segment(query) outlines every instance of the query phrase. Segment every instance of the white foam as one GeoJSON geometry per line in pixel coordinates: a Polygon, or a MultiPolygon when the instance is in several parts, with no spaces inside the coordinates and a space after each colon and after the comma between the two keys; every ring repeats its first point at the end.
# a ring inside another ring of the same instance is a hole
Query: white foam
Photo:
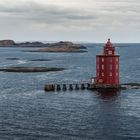
{"type": "Polygon", "coordinates": [[[6,64],[2,66],[4,66],[5,67],[14,65],[12,64],[6,64]]]}
{"type": "Polygon", "coordinates": [[[18,60],[18,62],[17,60],[18,64],[24,64],[28,62],[25,60],[18,60]]]}
{"type": "Polygon", "coordinates": [[[126,79],[131,79],[131,76],[128,75],[124,77],[128,78],[126,79]]]}

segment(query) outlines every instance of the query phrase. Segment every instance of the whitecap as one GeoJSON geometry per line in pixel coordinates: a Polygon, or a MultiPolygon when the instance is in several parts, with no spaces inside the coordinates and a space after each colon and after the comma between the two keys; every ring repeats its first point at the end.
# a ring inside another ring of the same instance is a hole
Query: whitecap
{"type": "Polygon", "coordinates": [[[130,79],[131,77],[128,75],[124,77],[126,77],[126,78],[130,79]]]}
{"type": "Polygon", "coordinates": [[[3,66],[3,67],[12,66],[14,64],[6,64],[4,65],[3,66]]]}
{"type": "Polygon", "coordinates": [[[24,64],[28,62],[25,60],[18,60],[18,62],[17,60],[18,64],[24,64]]]}

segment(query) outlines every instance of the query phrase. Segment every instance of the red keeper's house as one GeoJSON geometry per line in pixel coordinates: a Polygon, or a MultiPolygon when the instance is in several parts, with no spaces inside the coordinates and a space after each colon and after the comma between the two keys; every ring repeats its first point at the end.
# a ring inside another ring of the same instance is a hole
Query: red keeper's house
{"type": "Polygon", "coordinates": [[[96,84],[100,84],[115,85],[119,85],[119,54],[118,56],[115,52],[115,47],[113,47],[112,42],[111,44],[110,39],[108,39],[108,41],[105,45],[104,47],[103,54],[97,55],[96,58],[96,76],[95,80],[96,84]]]}

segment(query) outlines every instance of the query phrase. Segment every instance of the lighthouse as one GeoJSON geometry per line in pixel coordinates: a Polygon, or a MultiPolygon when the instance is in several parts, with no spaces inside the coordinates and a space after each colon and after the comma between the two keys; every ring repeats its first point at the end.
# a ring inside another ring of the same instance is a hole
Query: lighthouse
{"type": "Polygon", "coordinates": [[[109,85],[119,85],[119,55],[115,53],[115,48],[111,42],[109,38],[108,40],[104,47],[103,52],[102,54],[96,55],[96,80],[95,78],[96,84],[109,85]]]}

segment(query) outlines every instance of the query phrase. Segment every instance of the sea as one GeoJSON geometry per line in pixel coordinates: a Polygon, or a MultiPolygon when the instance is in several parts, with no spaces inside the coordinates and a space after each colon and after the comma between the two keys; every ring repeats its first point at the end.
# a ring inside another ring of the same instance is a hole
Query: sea
{"type": "MultiPolygon", "coordinates": [[[[95,91],[84,90],[72,91],[66,91],[44,92],[44,85],[49,83],[62,84],[87,82],[90,78],[95,76],[96,72],[96,63],[95,65],[96,54],[102,53],[103,48],[103,44],[84,43],[88,51],[87,53],[57,53],[35,52],[29,52],[35,48],[9,48],[0,47],[0,68],[13,67],[13,66],[24,67],[24,66],[28,67],[56,67],[65,68],[64,71],[36,73],[16,73],[0,72],[0,140],[140,140],[140,89],[134,89],[124,90],[113,94],[108,92],[102,93],[95,91]],[[48,59],[51,61],[31,61],[36,59],[48,59]]],[[[130,44],[127,43],[123,44],[115,44],[117,53],[120,54],[120,79],[121,83],[140,83],[140,44],[136,43],[130,44]]]]}

